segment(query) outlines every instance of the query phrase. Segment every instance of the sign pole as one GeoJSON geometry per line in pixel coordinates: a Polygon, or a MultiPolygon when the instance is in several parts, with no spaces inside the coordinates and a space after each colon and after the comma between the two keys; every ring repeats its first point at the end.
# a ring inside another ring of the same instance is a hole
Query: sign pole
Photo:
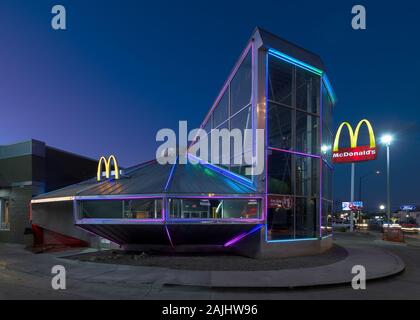
{"type": "MultiPolygon", "coordinates": [[[[351,203],[355,202],[354,201],[354,189],[355,171],[355,165],[354,161],[351,165],[351,203]]],[[[353,232],[354,230],[354,213],[352,209],[350,212],[350,232],[353,232]]]]}

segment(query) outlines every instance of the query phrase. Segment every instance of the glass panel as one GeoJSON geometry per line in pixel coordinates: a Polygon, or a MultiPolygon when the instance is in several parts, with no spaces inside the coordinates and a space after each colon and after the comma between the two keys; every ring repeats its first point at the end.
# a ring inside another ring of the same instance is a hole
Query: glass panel
{"type": "Polygon", "coordinates": [[[228,94],[228,90],[226,90],[226,91],[219,102],[213,113],[213,128],[215,128],[225,121],[229,118],[228,103],[229,103],[228,94]]]}
{"type": "Polygon", "coordinates": [[[208,133],[210,132],[212,127],[211,122],[212,116],[211,116],[205,125],[203,129],[208,133]]]}
{"type": "Polygon", "coordinates": [[[258,219],[260,215],[260,202],[256,199],[169,199],[170,217],[174,219],[230,219],[235,218],[242,219],[258,219]]]}
{"type": "Polygon", "coordinates": [[[291,175],[291,154],[279,152],[272,152],[272,154],[268,156],[268,168],[269,178],[268,185],[269,193],[274,194],[293,194],[292,182],[291,175]]]}
{"type": "Polygon", "coordinates": [[[317,217],[317,198],[302,198],[298,197],[296,200],[296,239],[305,238],[312,238],[316,237],[317,217]]]}
{"type": "Polygon", "coordinates": [[[301,68],[297,68],[296,79],[296,104],[297,108],[308,112],[315,113],[319,114],[319,105],[320,83],[320,78],[312,73],[301,68]]]}
{"type": "Polygon", "coordinates": [[[236,218],[255,219],[259,219],[259,204],[257,200],[253,199],[248,200],[236,199],[226,199],[222,200],[223,204],[223,218],[236,218]]]}
{"type": "Polygon", "coordinates": [[[245,154],[247,157],[247,159],[252,159],[252,152],[247,152],[233,158],[231,158],[230,171],[231,171],[244,176],[248,176],[248,178],[252,180],[252,176],[246,174],[246,168],[252,168],[252,165],[247,164],[245,161],[245,154]],[[241,164],[238,164],[238,161],[242,161],[241,164]]]}
{"type": "Polygon", "coordinates": [[[162,199],[135,199],[131,200],[86,200],[80,201],[81,218],[90,219],[158,219],[162,218],[162,199]]]}
{"type": "Polygon", "coordinates": [[[241,140],[242,152],[238,152],[236,149],[235,151],[233,137],[231,140],[231,160],[236,156],[241,158],[244,153],[252,151],[252,145],[249,141],[245,144],[245,129],[252,129],[252,118],[251,107],[250,107],[243,110],[235,116],[230,120],[230,124],[231,132],[235,129],[239,129],[241,132],[241,140]],[[247,148],[246,150],[243,148],[247,148]]]}
{"type": "Polygon", "coordinates": [[[170,218],[191,219],[198,218],[205,219],[210,218],[211,210],[211,202],[207,199],[170,199],[170,218]]]}
{"type": "Polygon", "coordinates": [[[252,56],[250,51],[242,63],[237,72],[230,85],[231,95],[231,116],[237,112],[246,106],[251,103],[252,83],[252,56]]]}
{"type": "MultiPolygon", "coordinates": [[[[333,136],[329,129],[327,127],[323,126],[322,139],[323,140],[321,148],[321,152],[322,156],[328,163],[332,163],[332,160],[333,136]]],[[[345,135],[348,133],[345,131],[342,132],[342,138],[339,140],[345,141],[345,135]]]]}
{"type": "Polygon", "coordinates": [[[158,219],[162,218],[162,201],[160,200],[157,201],[153,199],[135,199],[131,200],[124,200],[124,218],[129,219],[158,219]]]}
{"type": "Polygon", "coordinates": [[[319,179],[318,181],[319,173],[319,159],[311,157],[296,156],[296,195],[312,197],[313,196],[318,196],[319,192],[319,179]]]}
{"type": "Polygon", "coordinates": [[[296,150],[304,153],[311,154],[319,154],[318,140],[319,130],[319,118],[303,112],[297,111],[296,114],[296,150]]]}
{"type": "Polygon", "coordinates": [[[333,203],[330,201],[323,200],[322,203],[322,226],[321,228],[322,232],[322,236],[326,236],[332,233],[332,217],[333,203]]]}
{"type": "MultiPolygon", "coordinates": [[[[214,151],[218,152],[218,163],[216,163],[216,159],[212,155],[212,149],[217,147],[215,139],[212,139],[210,134],[208,142],[209,150],[208,156],[210,160],[210,162],[224,168],[229,168],[230,158],[230,148],[228,144],[230,144],[230,140],[225,148],[225,145],[224,147],[223,139],[220,135],[219,137],[218,146],[218,151],[216,150],[214,151]],[[224,162],[223,158],[226,158],[226,162],[224,162]]],[[[212,131],[214,136],[218,129],[221,136],[223,128],[224,129],[229,129],[229,123],[228,121],[221,124],[219,128],[215,129],[216,131],[212,131]]]]}
{"type": "Polygon", "coordinates": [[[279,240],[294,239],[294,203],[293,197],[276,197],[276,201],[272,201],[274,197],[270,197],[269,203],[269,207],[267,213],[267,241],[279,240]]]}
{"type": "Polygon", "coordinates": [[[81,206],[81,218],[106,219],[123,219],[123,200],[85,200],[80,202],[81,206]]]}
{"type": "Polygon", "coordinates": [[[333,172],[332,171],[327,165],[323,164],[322,174],[323,178],[322,182],[323,184],[323,188],[322,197],[325,199],[333,201],[332,194],[333,172]]]}
{"type": "Polygon", "coordinates": [[[293,66],[287,63],[282,60],[272,56],[273,55],[268,55],[269,59],[268,81],[269,99],[270,100],[291,106],[292,104],[292,82],[293,66]]]}
{"type": "Polygon", "coordinates": [[[269,104],[268,125],[268,142],[270,147],[278,148],[286,150],[291,149],[292,139],[292,110],[288,108],[275,105],[276,104],[269,104]]]}

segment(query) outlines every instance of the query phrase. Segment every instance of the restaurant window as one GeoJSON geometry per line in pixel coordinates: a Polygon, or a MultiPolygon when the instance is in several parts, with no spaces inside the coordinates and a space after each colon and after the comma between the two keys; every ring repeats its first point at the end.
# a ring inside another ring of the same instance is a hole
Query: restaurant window
{"type": "Polygon", "coordinates": [[[196,199],[182,198],[184,199],[177,198],[179,199],[169,199],[169,207],[170,213],[169,215],[171,219],[258,219],[260,216],[260,199],[196,199]]]}
{"type": "Polygon", "coordinates": [[[80,201],[80,217],[83,219],[139,219],[137,220],[146,219],[162,219],[162,199],[131,199],[129,200],[84,200],[80,201]]]}

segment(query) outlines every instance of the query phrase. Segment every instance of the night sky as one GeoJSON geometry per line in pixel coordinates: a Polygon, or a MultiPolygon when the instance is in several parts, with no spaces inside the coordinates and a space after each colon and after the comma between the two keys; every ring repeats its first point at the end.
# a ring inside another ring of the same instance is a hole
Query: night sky
{"type": "MultiPolygon", "coordinates": [[[[328,69],[329,76],[338,98],[335,114],[335,128],[344,120],[350,121],[354,127],[360,119],[367,118],[373,123],[377,137],[386,132],[394,133],[396,141],[391,147],[392,199],[394,209],[402,204],[420,204],[419,178],[420,132],[418,121],[420,114],[420,5],[412,1],[397,1],[393,5],[380,1],[214,1],[109,1],[79,0],[65,1],[1,0],[0,5],[0,100],[1,108],[0,145],[33,138],[44,141],[49,145],[95,158],[103,154],[115,153],[124,167],[153,158],[158,145],[155,141],[156,132],[162,128],[176,128],[179,120],[188,120],[191,129],[197,127],[207,112],[255,27],[259,26],[320,55],[328,69]],[[354,4],[364,4],[367,10],[367,30],[357,32],[351,28],[351,9],[354,4]],[[54,31],[51,27],[51,7],[62,3],[67,9],[67,31],[54,31]]],[[[371,209],[386,201],[385,153],[381,149],[377,161],[356,165],[357,176],[378,169],[384,174],[364,178],[363,197],[371,209]]],[[[336,165],[335,170],[335,198],[337,202],[350,200],[350,165],[336,165]]]]}

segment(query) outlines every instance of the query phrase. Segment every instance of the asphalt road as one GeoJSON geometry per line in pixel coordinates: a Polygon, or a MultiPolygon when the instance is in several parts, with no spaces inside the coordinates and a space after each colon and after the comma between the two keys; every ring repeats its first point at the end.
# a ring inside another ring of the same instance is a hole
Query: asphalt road
{"type": "MultiPolygon", "coordinates": [[[[272,289],[215,289],[199,287],[169,286],[143,283],[131,286],[105,283],[100,281],[92,283],[84,281],[83,277],[68,284],[66,290],[58,291],[51,289],[51,277],[29,269],[25,272],[11,270],[4,267],[5,263],[0,256],[0,300],[9,299],[160,299],[203,299],[207,300],[216,299],[248,299],[253,300],[262,299],[266,300],[271,299],[378,299],[420,299],[420,240],[408,239],[407,245],[390,244],[381,242],[374,237],[361,234],[350,235],[346,234],[338,234],[334,236],[336,243],[344,246],[348,243],[364,246],[376,246],[390,251],[402,258],[406,265],[406,271],[390,278],[367,283],[367,290],[353,290],[350,285],[323,287],[319,288],[278,290],[272,289]]],[[[16,247],[16,254],[9,255],[18,262],[28,256],[27,253],[20,255],[18,250],[23,250],[16,247]]]]}

